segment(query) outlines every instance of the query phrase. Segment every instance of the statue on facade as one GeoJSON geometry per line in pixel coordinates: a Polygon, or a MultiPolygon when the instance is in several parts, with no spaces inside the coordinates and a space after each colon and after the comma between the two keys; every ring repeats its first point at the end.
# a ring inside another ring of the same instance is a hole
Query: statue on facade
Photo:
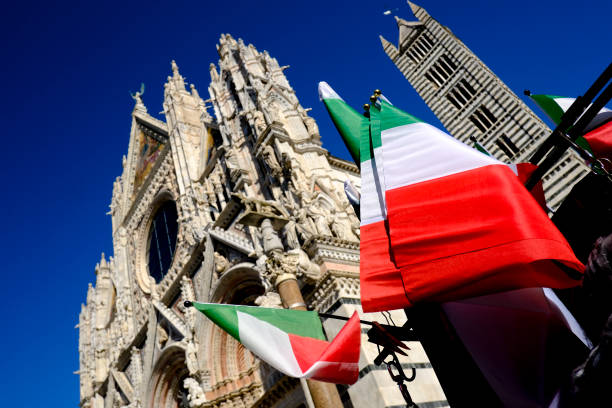
{"type": "Polygon", "coordinates": [[[215,270],[219,276],[220,275],[223,274],[230,267],[230,263],[227,259],[226,257],[215,251],[214,254],[215,270]]]}
{"type": "Polygon", "coordinates": [[[330,228],[330,225],[333,221],[331,214],[322,206],[316,196],[309,194],[302,194],[302,203],[305,208],[309,218],[313,220],[318,235],[325,236],[332,236],[332,232],[330,228]]]}
{"type": "Polygon", "coordinates": [[[282,302],[279,294],[275,292],[269,291],[263,295],[256,298],[254,302],[257,306],[269,308],[282,308],[282,302]]]}
{"type": "Polygon", "coordinates": [[[331,227],[332,231],[336,237],[343,240],[352,241],[359,241],[359,239],[353,232],[353,223],[350,219],[348,214],[344,211],[337,211],[332,208],[331,213],[333,220],[331,223],[331,227]]]}
{"type": "Polygon", "coordinates": [[[183,380],[183,386],[188,392],[188,398],[189,406],[193,408],[198,406],[206,402],[205,394],[200,385],[196,380],[190,377],[188,377],[183,380]]]}
{"type": "Polygon", "coordinates": [[[200,371],[197,356],[197,339],[193,338],[187,342],[185,353],[185,361],[190,375],[194,376],[198,375],[200,371]]]}
{"type": "Polygon", "coordinates": [[[319,130],[318,126],[313,118],[307,115],[304,115],[303,119],[308,133],[311,137],[318,137],[319,135],[319,130]]]}
{"type": "Polygon", "coordinates": [[[283,169],[277,159],[276,154],[273,147],[268,144],[263,147],[261,154],[264,160],[270,169],[271,175],[276,178],[278,178],[283,174],[283,169]]]}

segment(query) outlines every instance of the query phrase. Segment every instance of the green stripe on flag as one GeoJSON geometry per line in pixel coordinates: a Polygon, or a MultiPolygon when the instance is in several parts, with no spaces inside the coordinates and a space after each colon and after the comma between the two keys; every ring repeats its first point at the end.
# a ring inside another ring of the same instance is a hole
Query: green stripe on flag
{"type": "Polygon", "coordinates": [[[277,309],[248,306],[200,303],[194,302],[194,307],[203,313],[232,336],[240,341],[238,324],[237,311],[248,314],[252,316],[275,326],[285,332],[301,336],[325,340],[320,320],[317,312],[286,309],[277,309]]]}
{"type": "Polygon", "coordinates": [[[333,122],[344,141],[355,163],[358,164],[360,159],[359,157],[360,149],[359,141],[364,123],[367,127],[367,119],[360,114],[341,99],[322,99],[329,112],[333,122]]]}
{"type": "Polygon", "coordinates": [[[421,123],[422,121],[414,116],[407,113],[390,104],[383,100],[380,100],[380,113],[381,131],[383,131],[400,126],[416,123],[421,123]]]}
{"type": "Polygon", "coordinates": [[[547,95],[541,94],[533,95],[529,95],[536,103],[554,123],[558,125],[561,121],[561,118],[564,113],[563,109],[559,106],[555,100],[557,98],[562,98],[561,96],[547,95]]]}
{"type": "Polygon", "coordinates": [[[375,149],[382,147],[381,132],[381,112],[379,106],[374,105],[370,109],[370,133],[372,148],[375,149]]]}
{"type": "Polygon", "coordinates": [[[362,163],[371,160],[372,156],[370,136],[370,128],[369,130],[370,125],[368,120],[367,125],[367,131],[361,132],[360,137],[360,160],[362,163]]]}

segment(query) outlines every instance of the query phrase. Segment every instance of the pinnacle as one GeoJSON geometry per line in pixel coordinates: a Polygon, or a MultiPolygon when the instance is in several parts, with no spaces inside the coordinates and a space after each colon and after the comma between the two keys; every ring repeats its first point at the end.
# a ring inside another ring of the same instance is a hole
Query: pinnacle
{"type": "Polygon", "coordinates": [[[379,35],[379,37],[381,41],[383,48],[385,48],[390,45],[391,46],[393,46],[393,44],[392,44],[381,35],[379,35]]]}
{"type": "Polygon", "coordinates": [[[172,60],[171,63],[173,74],[175,77],[180,76],[178,65],[176,64],[175,60],[172,60]]]}
{"type": "Polygon", "coordinates": [[[391,53],[397,52],[397,47],[393,44],[385,39],[382,35],[379,35],[383,49],[391,58],[391,53]]]}
{"type": "Polygon", "coordinates": [[[422,8],[414,3],[410,2],[412,1],[407,1],[407,2],[411,9],[414,15],[415,13],[415,16],[417,12],[422,9],[422,8]]]}
{"type": "Polygon", "coordinates": [[[99,264],[100,268],[104,268],[107,267],[107,261],[106,261],[104,252],[102,252],[101,257],[100,263],[99,264]]]}

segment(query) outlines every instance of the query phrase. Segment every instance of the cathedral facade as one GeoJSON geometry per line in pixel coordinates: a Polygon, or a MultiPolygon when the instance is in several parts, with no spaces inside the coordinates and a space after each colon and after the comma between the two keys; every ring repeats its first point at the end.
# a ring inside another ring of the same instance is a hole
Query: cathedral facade
{"type": "MultiPolygon", "coordinates": [[[[359,221],[344,194],[344,181],[360,186],[359,170],[354,164],[331,156],[323,147],[316,122],[300,104],[279,63],[267,53],[224,34],[217,47],[220,58],[218,65],[210,64],[209,100],[204,101],[193,84],[187,85],[173,60],[172,74],[164,85],[163,122],[148,114],[140,93],[136,93],[127,155],[123,159],[123,172],[114,182],[111,205],[113,257],[103,256],[95,268],[95,285],[90,285],[79,316],[80,406],[84,408],[139,407],[218,407],[222,408],[271,407],[295,408],[313,406],[306,383],[283,375],[265,364],[192,308],[184,308],[184,300],[293,308],[306,307],[347,317],[359,308],[359,221]],[[303,302],[287,304],[277,288],[282,279],[296,280],[303,302]]],[[[359,381],[351,387],[334,387],[344,407],[388,407],[404,405],[403,398],[384,368],[373,364],[377,349],[363,337],[359,381]]],[[[446,407],[445,397],[421,346],[414,342],[408,357],[401,358],[403,368],[415,368],[418,376],[408,386],[414,400],[422,406],[446,407]]],[[[322,325],[331,340],[343,323],[328,318],[322,325]]],[[[391,312],[396,324],[403,324],[403,312],[391,312]]],[[[381,321],[383,317],[375,313],[364,318],[381,321]]]]}
{"type": "MultiPolygon", "coordinates": [[[[381,37],[382,46],[385,52],[441,122],[450,134],[465,143],[471,144],[470,139],[477,141],[499,160],[509,163],[526,162],[545,139],[550,135],[551,131],[511,89],[507,86],[447,27],[438,22],[424,9],[413,3],[407,2],[418,21],[408,21],[396,17],[399,33],[398,46],[381,37]]],[[[590,171],[578,154],[569,149],[557,163],[542,178],[548,206],[553,210],[558,208],[573,186],[590,171]]]]}

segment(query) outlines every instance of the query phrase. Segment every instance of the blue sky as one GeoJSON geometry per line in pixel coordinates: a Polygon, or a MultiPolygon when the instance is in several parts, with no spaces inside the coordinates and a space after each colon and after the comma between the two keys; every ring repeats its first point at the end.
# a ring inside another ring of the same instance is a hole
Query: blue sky
{"type": "MultiPolygon", "coordinates": [[[[0,406],[76,407],[78,403],[78,362],[76,325],[81,301],[85,300],[87,283],[95,281],[94,267],[102,252],[112,255],[110,218],[107,214],[114,178],[120,174],[122,154],[126,154],[133,101],[128,94],[146,83],[144,101],[153,116],[162,110],[163,83],[170,71],[170,61],[175,58],[183,75],[205,96],[208,83],[208,65],[218,60],[215,47],[220,33],[229,33],[270,52],[283,65],[292,65],[285,71],[304,107],[312,107],[326,148],[339,157],[349,157],[317,97],[316,82],[326,80],[352,105],[359,108],[378,87],[398,106],[423,119],[440,125],[381,49],[378,34],[396,43],[397,29],[392,14],[411,19],[411,13],[404,0],[338,2],[318,1],[298,2],[274,1],[246,2],[61,2],[12,2],[4,7],[0,19],[2,78],[1,114],[4,157],[0,164],[4,176],[2,211],[5,215],[0,250],[4,283],[4,311],[0,379],[0,406]],[[391,16],[382,15],[389,8],[391,16]]],[[[526,87],[535,92],[574,96],[582,93],[610,61],[612,50],[608,16],[612,15],[611,1],[484,1],[466,0],[459,2],[425,0],[419,4],[446,25],[519,95],[526,87]]]]}

